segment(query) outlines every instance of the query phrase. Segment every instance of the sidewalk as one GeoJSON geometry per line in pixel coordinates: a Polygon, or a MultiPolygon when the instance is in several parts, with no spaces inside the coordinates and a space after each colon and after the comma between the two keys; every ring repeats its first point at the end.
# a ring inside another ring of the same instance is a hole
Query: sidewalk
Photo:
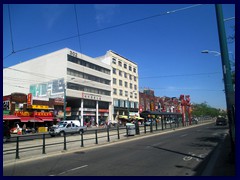
{"type": "Polygon", "coordinates": [[[227,134],[225,138],[221,144],[216,148],[210,157],[210,158],[207,164],[203,173],[202,172],[202,176],[236,176],[235,156],[234,155],[232,152],[231,148],[231,144],[229,134],[227,134]]]}

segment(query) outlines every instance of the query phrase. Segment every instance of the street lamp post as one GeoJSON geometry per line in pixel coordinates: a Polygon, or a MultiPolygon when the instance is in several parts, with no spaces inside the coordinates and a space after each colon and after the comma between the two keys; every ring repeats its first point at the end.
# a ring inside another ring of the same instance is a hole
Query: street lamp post
{"type": "Polygon", "coordinates": [[[235,93],[233,89],[232,79],[231,74],[231,70],[229,58],[229,54],[227,45],[225,29],[224,24],[222,9],[222,7],[219,3],[215,5],[216,12],[217,22],[219,37],[219,41],[220,45],[221,53],[214,51],[202,51],[202,53],[206,53],[213,52],[217,54],[217,55],[221,55],[222,64],[222,68],[224,80],[225,93],[226,99],[227,111],[229,123],[229,132],[231,141],[232,151],[234,154],[235,150],[235,110],[234,112],[235,106],[235,93]]]}
{"type": "Polygon", "coordinates": [[[67,84],[68,83],[64,82],[64,120],[66,120],[66,88],[67,84]]]}

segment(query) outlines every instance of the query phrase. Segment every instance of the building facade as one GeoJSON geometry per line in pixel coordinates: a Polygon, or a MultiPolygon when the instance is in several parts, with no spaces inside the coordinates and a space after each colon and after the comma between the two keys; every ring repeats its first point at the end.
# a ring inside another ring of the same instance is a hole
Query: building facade
{"type": "Polygon", "coordinates": [[[34,99],[44,100],[48,101],[49,98],[64,99],[66,100],[66,109],[71,111],[69,118],[79,119],[81,121],[81,125],[88,123],[97,124],[100,120],[104,121],[107,120],[112,113],[111,108],[112,101],[111,94],[111,66],[90,57],[67,48],[65,48],[58,51],[32,59],[3,70],[3,95],[8,95],[15,92],[21,92],[27,94],[32,93],[34,99]]]}
{"type": "Polygon", "coordinates": [[[139,116],[139,95],[138,90],[139,92],[138,71],[138,65],[134,62],[110,50],[105,54],[106,55],[96,58],[97,59],[111,66],[112,70],[111,76],[112,80],[111,82],[112,94],[112,101],[111,108],[113,113],[111,118],[115,121],[118,121],[120,118],[125,117],[139,116]]]}
{"type": "Polygon", "coordinates": [[[144,111],[154,111],[165,112],[180,113],[181,111],[181,100],[175,97],[165,97],[167,96],[162,97],[158,97],[154,95],[154,91],[149,89],[144,89],[143,92],[139,92],[139,100],[140,98],[139,105],[139,111],[140,113],[144,111]]]}

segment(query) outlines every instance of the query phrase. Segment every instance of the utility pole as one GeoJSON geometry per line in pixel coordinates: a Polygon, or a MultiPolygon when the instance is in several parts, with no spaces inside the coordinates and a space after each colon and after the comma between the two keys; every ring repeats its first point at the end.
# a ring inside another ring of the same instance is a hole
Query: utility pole
{"type": "Polygon", "coordinates": [[[234,154],[235,150],[235,93],[233,89],[233,87],[231,75],[231,69],[230,65],[229,56],[226,38],[225,28],[224,24],[224,20],[222,10],[222,5],[218,4],[215,5],[216,12],[217,22],[219,37],[220,47],[221,51],[221,55],[223,74],[224,80],[225,92],[227,108],[227,112],[229,124],[229,132],[231,140],[232,151],[234,154]]]}
{"type": "Polygon", "coordinates": [[[67,84],[67,83],[64,79],[64,119],[62,120],[66,120],[66,90],[67,86],[66,88],[67,84]]]}

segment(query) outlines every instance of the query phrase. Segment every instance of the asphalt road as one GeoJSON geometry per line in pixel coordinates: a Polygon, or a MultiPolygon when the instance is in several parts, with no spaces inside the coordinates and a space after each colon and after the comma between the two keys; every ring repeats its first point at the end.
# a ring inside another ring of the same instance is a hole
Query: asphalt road
{"type": "Polygon", "coordinates": [[[211,124],[194,127],[178,131],[179,130],[174,130],[170,133],[156,134],[149,137],[145,136],[134,139],[114,143],[110,145],[81,150],[73,152],[30,161],[8,165],[3,167],[3,175],[6,176],[190,176],[201,175],[204,168],[207,157],[218,144],[218,143],[222,141],[227,132],[227,127],[219,127],[211,124]]]}

